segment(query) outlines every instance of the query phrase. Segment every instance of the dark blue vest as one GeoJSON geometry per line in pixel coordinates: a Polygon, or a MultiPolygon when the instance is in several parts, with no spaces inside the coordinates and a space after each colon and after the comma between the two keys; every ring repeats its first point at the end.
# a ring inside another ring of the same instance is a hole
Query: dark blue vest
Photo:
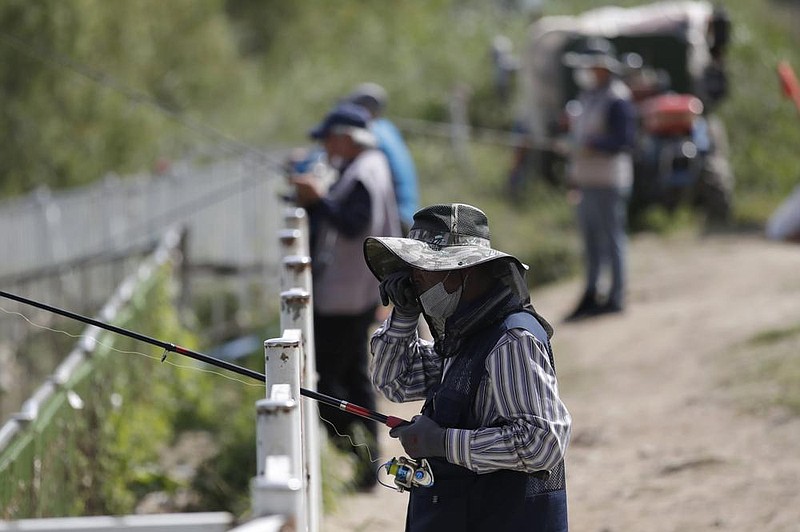
{"type": "MultiPolygon", "coordinates": [[[[519,471],[501,470],[485,474],[479,474],[441,459],[429,459],[434,474],[434,485],[429,488],[414,488],[410,494],[406,523],[406,532],[567,532],[567,506],[564,467],[563,461],[552,471],[530,474],[519,471]]],[[[426,401],[423,412],[445,428],[477,429],[481,424],[471,412],[479,385],[485,374],[485,359],[502,335],[509,329],[522,328],[529,331],[546,346],[552,364],[553,357],[547,334],[533,314],[524,311],[511,314],[502,321],[478,331],[465,341],[458,356],[453,360],[442,382],[426,401]]]]}

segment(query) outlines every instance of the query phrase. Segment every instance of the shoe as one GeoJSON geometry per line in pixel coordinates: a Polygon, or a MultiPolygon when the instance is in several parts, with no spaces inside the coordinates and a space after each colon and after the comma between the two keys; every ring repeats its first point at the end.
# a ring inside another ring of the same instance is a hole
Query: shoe
{"type": "Polygon", "coordinates": [[[596,315],[601,306],[596,301],[594,294],[586,293],[582,298],[574,310],[564,318],[564,322],[573,322],[596,315]]]}
{"type": "Polygon", "coordinates": [[[599,306],[598,307],[595,312],[595,315],[607,314],[618,313],[624,312],[624,306],[620,304],[609,302],[599,306]]]}

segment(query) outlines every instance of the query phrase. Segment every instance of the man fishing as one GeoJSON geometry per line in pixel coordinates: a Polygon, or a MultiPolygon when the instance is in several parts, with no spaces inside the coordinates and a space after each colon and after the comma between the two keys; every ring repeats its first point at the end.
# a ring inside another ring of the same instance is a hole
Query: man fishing
{"type": "Polygon", "coordinates": [[[552,327],[533,308],[524,278],[526,267],[515,257],[491,248],[488,221],[483,211],[466,204],[442,204],[419,209],[407,238],[367,237],[364,246],[365,260],[380,283],[382,303],[395,305],[389,317],[372,337],[372,381],[388,399],[397,402],[426,399],[421,415],[390,431],[412,458],[426,458],[436,479],[432,486],[411,488],[405,529],[411,532],[444,531],[567,531],[567,512],[564,458],[571,430],[571,417],[560,398],[550,342],[552,327]],[[421,313],[433,332],[434,342],[418,338],[416,324],[421,313]]]}

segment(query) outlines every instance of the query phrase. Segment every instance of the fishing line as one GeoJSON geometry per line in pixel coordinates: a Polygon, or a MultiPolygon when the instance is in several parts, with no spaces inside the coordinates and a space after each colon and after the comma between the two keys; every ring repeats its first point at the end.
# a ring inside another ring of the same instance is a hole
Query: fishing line
{"type": "Polygon", "coordinates": [[[364,447],[368,455],[369,463],[375,463],[382,460],[381,458],[373,458],[369,445],[366,443],[357,443],[353,440],[352,436],[348,434],[344,434],[340,433],[334,424],[330,421],[325,418],[320,414],[317,415],[322,421],[331,426],[338,437],[347,439],[352,447],[356,448],[359,447],[364,447]]]}
{"type": "Polygon", "coordinates": [[[95,337],[81,334],[73,334],[67,331],[50,327],[36,323],[20,312],[16,311],[9,311],[0,305],[0,310],[6,314],[19,316],[34,327],[48,331],[65,335],[73,339],[83,340],[84,339],[90,340],[95,344],[115,352],[128,355],[138,355],[165,363],[174,367],[205,373],[216,375],[232,381],[238,382],[247,386],[255,387],[259,386],[263,387],[263,384],[243,380],[231,375],[225,374],[215,370],[208,369],[176,363],[168,359],[162,359],[162,356],[148,354],[140,351],[133,351],[123,350],[102,342],[95,337]]]}
{"type": "MultiPolygon", "coordinates": [[[[11,311],[0,305],[0,311],[6,314],[20,317],[33,327],[59,334],[78,340],[87,339],[98,345],[117,353],[128,355],[137,355],[167,363],[171,366],[197,372],[213,374],[248,386],[265,386],[260,382],[249,382],[217,371],[175,363],[166,358],[167,350],[161,357],[138,351],[123,350],[102,342],[95,337],[82,334],[73,334],[67,331],[44,325],[35,322],[19,311],[11,311]]],[[[365,449],[369,463],[374,464],[382,461],[381,457],[374,457],[368,443],[357,443],[350,434],[341,434],[335,425],[318,412],[317,415],[321,421],[331,426],[338,437],[346,439],[352,448],[357,449],[361,447],[365,449]]],[[[350,414],[363,415],[347,410],[350,414]]],[[[374,471],[376,477],[379,471],[374,471]]],[[[349,406],[359,408],[355,405],[349,406]]]]}
{"type": "MultiPolygon", "coordinates": [[[[170,352],[210,364],[219,368],[251,378],[261,383],[267,381],[266,375],[252,369],[234,364],[179,345],[154,338],[141,333],[85,316],[41,302],[0,290],[0,297],[5,298],[41,309],[54,314],[58,315],[152,345],[163,348],[162,363],[170,352]]],[[[386,415],[368,408],[310,389],[299,387],[300,395],[342,410],[352,415],[376,421],[390,428],[394,428],[410,422],[396,416],[386,415]]]]}

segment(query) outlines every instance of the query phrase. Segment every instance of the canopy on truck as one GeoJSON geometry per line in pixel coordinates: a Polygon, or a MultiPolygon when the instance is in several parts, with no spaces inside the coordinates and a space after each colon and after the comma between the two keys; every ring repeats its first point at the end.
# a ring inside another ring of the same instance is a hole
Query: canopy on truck
{"type": "Polygon", "coordinates": [[[552,127],[557,123],[566,102],[577,94],[570,71],[562,62],[563,54],[580,47],[586,38],[599,36],[611,40],[620,56],[633,52],[641,57],[645,65],[665,71],[669,76],[671,89],[683,93],[700,94],[704,70],[711,61],[708,38],[708,26],[714,11],[713,5],[704,1],[667,1],[632,8],[604,7],[591,10],[576,16],[552,16],[539,18],[530,28],[520,68],[521,92],[519,116],[534,138],[541,139],[552,137],[552,127]]]}

